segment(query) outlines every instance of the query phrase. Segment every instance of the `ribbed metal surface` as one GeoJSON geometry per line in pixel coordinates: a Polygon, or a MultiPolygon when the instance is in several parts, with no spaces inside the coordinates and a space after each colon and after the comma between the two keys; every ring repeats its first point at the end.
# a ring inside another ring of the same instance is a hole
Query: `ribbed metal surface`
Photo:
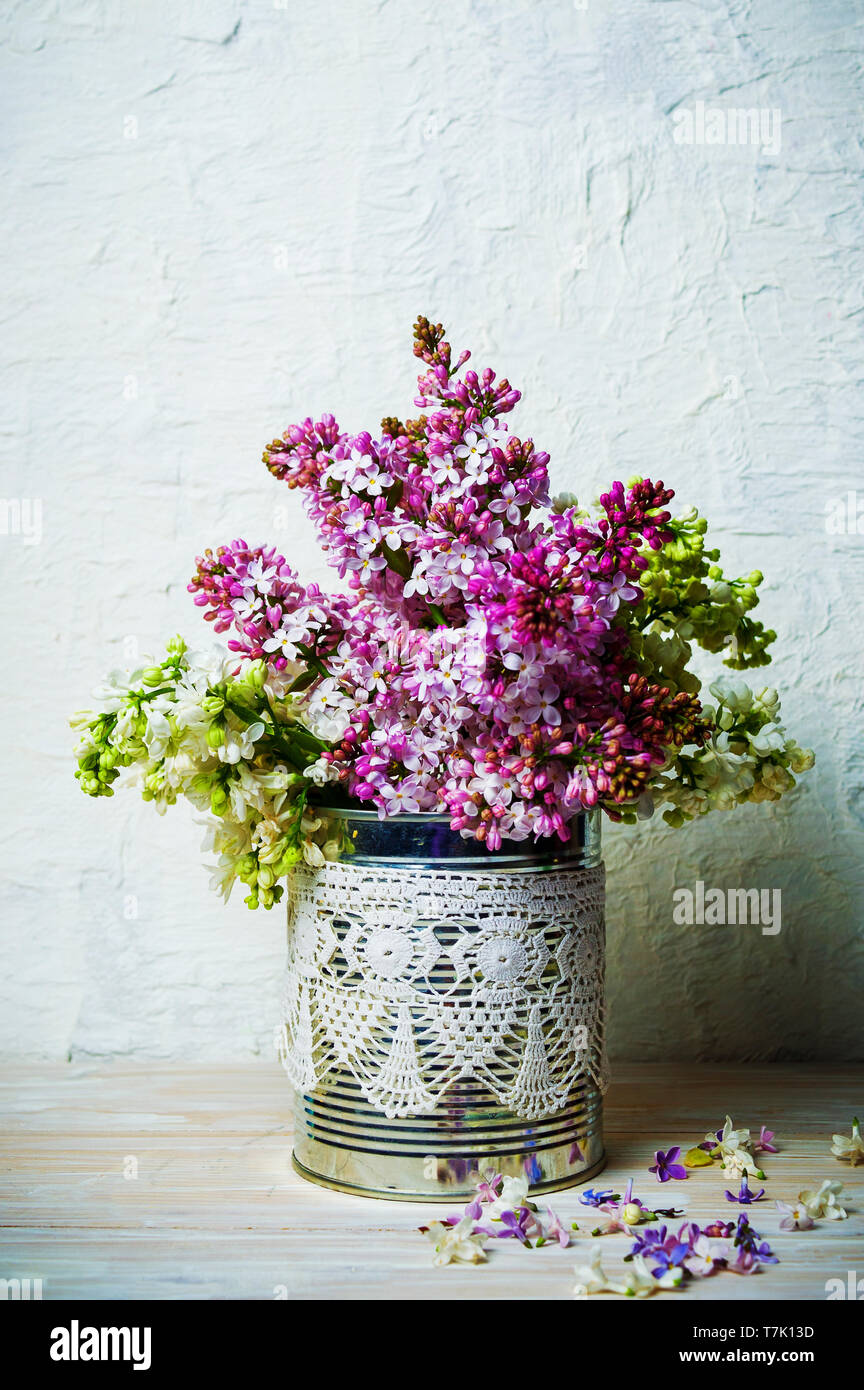
{"type": "Polygon", "coordinates": [[[295,1159],[305,1174],[335,1187],[381,1197],[449,1201],[473,1193],[479,1175],[490,1171],[528,1178],[533,1191],[549,1190],[586,1180],[603,1166],[602,1098],[592,1083],[574,1087],[566,1107],[556,1114],[532,1123],[518,1118],[477,1087],[456,1083],[447,1091],[447,1103],[430,1114],[406,1119],[389,1119],[369,1105],[348,1078],[333,1077],[333,1084],[295,1099],[295,1159]]]}

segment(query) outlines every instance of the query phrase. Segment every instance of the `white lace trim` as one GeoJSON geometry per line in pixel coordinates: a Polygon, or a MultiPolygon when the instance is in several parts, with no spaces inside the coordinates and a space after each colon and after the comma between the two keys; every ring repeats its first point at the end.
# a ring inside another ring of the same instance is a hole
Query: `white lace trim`
{"type": "Polygon", "coordinates": [[[374,1108],[393,1118],[429,1113],[456,1079],[474,1079],[519,1117],[540,1119],[561,1109],[581,1076],[605,1089],[603,1030],[604,869],[495,873],[398,869],[335,863],[318,870],[295,869],[288,882],[289,945],[283,1022],[277,1030],[277,1049],[294,1086],[309,1092],[335,1072],[348,1074],[374,1108]]]}

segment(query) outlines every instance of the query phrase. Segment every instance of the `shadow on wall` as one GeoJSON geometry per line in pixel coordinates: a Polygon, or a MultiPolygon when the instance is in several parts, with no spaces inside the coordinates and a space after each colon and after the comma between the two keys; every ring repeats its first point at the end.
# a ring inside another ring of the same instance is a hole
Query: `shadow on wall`
{"type": "Polygon", "coordinates": [[[860,929],[862,864],[848,864],[824,809],[803,785],[784,802],[766,806],[745,806],[726,816],[719,812],[674,832],[661,821],[633,826],[604,825],[604,856],[607,866],[607,994],[609,1051],[612,1060],[774,1061],[851,1060],[862,1057],[860,1002],[864,965],[864,943],[860,929]]]}

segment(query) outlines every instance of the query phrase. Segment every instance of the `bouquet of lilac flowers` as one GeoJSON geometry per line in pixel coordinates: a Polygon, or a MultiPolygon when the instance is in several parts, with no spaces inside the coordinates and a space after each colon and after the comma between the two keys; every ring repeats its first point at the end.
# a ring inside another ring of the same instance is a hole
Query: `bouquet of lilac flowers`
{"type": "Polygon", "coordinates": [[[766,664],[773,634],[751,616],[762,575],[726,579],[696,509],[672,516],[672,490],[647,478],[615,483],[591,510],[570,496],[549,500],[548,455],[510,431],[506,419],[521,397],[505,378],[468,368],[468,351],[454,361],[442,327],[420,317],[415,327],[414,354],[422,361],[416,419],[385,418],[380,438],[342,433],[332,416],[291,426],[265,449],[264,461],[274,477],[302,491],[322,545],[347,590],[333,595],[302,584],[282,554],[238,539],[200,557],[189,590],[216,634],[231,634],[217,654],[192,652],[176,638],[162,661],[108,681],[99,712],[77,716],[83,735],[77,776],[88,795],[110,795],[123,768],[160,811],[182,795],[210,814],[209,843],[219,856],[216,879],[226,896],[238,876],[249,888],[248,905],[269,907],[282,896],[278,879],[300,860],[317,865],[341,852],[328,806],[359,803],[386,817],[408,812],[446,812],[452,828],[496,851],[504,840],[568,838],[571,818],[597,806],[615,821],[649,815],[658,803],[673,826],[717,808],[778,798],[814,760],[780,726],[778,692],[728,677],[710,686],[713,703],[704,703],[690,664],[694,642],[737,671],[766,664]]]}

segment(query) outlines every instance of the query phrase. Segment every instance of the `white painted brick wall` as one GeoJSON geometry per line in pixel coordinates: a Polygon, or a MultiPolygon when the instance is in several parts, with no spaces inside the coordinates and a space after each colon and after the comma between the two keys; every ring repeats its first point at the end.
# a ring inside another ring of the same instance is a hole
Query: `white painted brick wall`
{"type": "Polygon", "coordinates": [[[184,589],[199,549],[237,535],[280,542],[309,578],[328,577],[297,503],[259,464],[261,445],[292,420],[329,408],[354,429],[411,406],[411,321],[423,310],[524,390],[518,426],[552,452],[555,483],[587,498],[616,476],[659,475],[708,512],[731,569],[764,568],[764,615],[782,634],[775,674],[790,726],[818,750],[818,771],[790,802],[670,832],[661,827],[609,832],[612,1049],[629,1057],[848,1057],[860,1044],[862,854],[862,536],[825,534],[824,503],[862,483],[861,9],[851,0],[701,0],[697,3],[422,0],[276,0],[35,0],[1,7],[4,197],[3,498],[42,498],[42,544],[0,535],[4,611],[3,962],[0,1047],[9,1054],[222,1058],[267,1050],[277,1004],[282,921],[209,896],[191,817],[182,809],[161,821],[136,800],[85,801],[74,784],[65,719],[131,638],[144,651],[201,623],[184,589]],[[783,888],[783,929],[775,939],[747,929],[673,928],[671,889],[695,882],[783,888]],[[697,103],[782,110],[781,151],[674,143],[672,109],[697,103]]]}

